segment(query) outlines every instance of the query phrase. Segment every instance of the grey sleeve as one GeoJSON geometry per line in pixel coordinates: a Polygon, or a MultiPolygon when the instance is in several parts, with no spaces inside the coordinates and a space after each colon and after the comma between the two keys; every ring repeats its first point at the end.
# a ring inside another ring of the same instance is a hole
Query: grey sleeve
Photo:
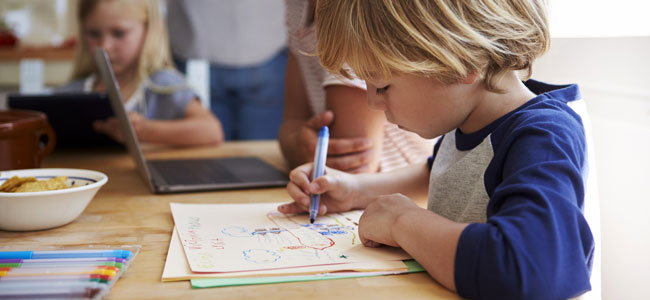
{"type": "Polygon", "coordinates": [[[147,105],[146,117],[150,119],[161,119],[165,120],[182,119],[185,115],[186,108],[190,101],[198,97],[194,90],[188,86],[185,80],[181,74],[173,70],[165,70],[154,73],[151,77],[149,82],[145,90],[145,98],[147,105]]]}

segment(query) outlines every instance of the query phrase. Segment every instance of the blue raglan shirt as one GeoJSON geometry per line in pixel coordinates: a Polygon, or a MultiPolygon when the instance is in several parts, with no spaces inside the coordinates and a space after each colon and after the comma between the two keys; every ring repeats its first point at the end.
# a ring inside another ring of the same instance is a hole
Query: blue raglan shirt
{"type": "Polygon", "coordinates": [[[459,296],[475,299],[564,299],[578,296],[590,289],[590,276],[594,250],[594,240],[583,213],[587,164],[586,139],[580,116],[575,113],[567,103],[582,101],[577,85],[553,86],[529,79],[525,85],[538,96],[477,132],[465,135],[459,130],[452,131],[439,140],[429,161],[432,172],[429,196],[429,209],[455,221],[471,223],[462,233],[456,250],[454,279],[459,296]]]}

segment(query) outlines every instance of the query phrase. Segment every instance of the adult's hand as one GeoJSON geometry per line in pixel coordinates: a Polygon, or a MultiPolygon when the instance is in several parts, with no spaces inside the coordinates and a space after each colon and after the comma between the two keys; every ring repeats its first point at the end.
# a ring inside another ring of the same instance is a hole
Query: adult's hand
{"type": "MultiPolygon", "coordinates": [[[[330,138],[328,148],[328,157],[325,165],[335,169],[351,173],[372,172],[369,165],[373,158],[374,150],[373,145],[370,139],[365,137],[360,137],[356,138],[330,138]]],[[[319,129],[323,126],[330,126],[334,120],[335,116],[330,110],[311,117],[302,127],[299,134],[299,140],[301,152],[308,162],[313,160],[317,142],[317,136],[319,129]]]]}

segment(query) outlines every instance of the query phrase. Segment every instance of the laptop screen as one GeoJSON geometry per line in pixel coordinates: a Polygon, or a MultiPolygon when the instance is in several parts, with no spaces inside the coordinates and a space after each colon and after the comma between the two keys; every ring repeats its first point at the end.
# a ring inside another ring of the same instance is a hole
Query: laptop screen
{"type": "Polygon", "coordinates": [[[123,103],[118,84],[113,71],[108,57],[104,49],[98,47],[95,51],[95,58],[100,75],[106,86],[111,106],[119,123],[126,146],[134,161],[138,170],[152,191],[154,190],[150,172],[146,165],[146,163],[132,125],[128,118],[128,115],[123,103]]]}

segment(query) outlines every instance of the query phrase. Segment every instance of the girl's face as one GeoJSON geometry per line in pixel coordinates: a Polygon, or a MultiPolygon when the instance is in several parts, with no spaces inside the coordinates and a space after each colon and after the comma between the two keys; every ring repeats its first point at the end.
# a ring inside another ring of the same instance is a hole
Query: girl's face
{"type": "Polygon", "coordinates": [[[384,111],[388,121],[397,125],[402,129],[414,132],[424,138],[428,139],[437,137],[463,125],[469,118],[476,105],[476,95],[474,95],[475,88],[474,84],[459,83],[453,84],[446,84],[434,79],[408,74],[393,74],[391,81],[373,80],[366,80],[367,88],[367,98],[370,108],[384,111]]]}
{"type": "Polygon", "coordinates": [[[111,62],[114,71],[117,76],[125,74],[127,72],[136,72],[139,56],[146,33],[146,28],[144,22],[140,19],[130,16],[128,7],[115,2],[100,2],[90,14],[83,20],[82,27],[83,40],[90,51],[94,51],[95,47],[101,47],[105,49],[111,62]]]}

